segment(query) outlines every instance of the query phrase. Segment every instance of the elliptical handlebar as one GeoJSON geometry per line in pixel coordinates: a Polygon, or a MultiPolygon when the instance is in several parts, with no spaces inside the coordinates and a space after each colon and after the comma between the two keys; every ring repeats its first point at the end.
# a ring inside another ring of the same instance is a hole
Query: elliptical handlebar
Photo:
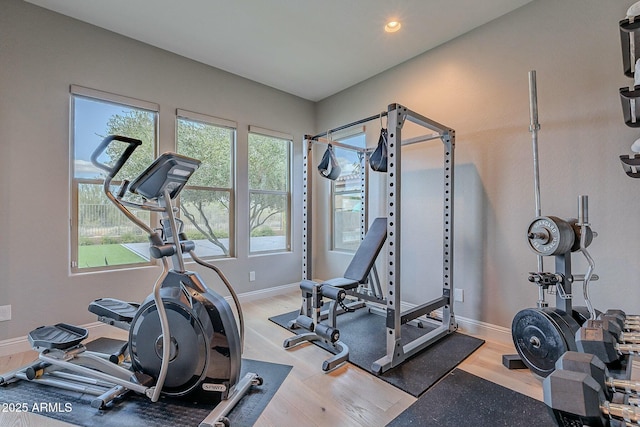
{"type": "MultiPolygon", "coordinates": [[[[155,231],[131,212],[125,205],[121,199],[126,191],[129,183],[128,180],[124,180],[123,184],[119,191],[117,198],[111,191],[110,186],[112,179],[120,170],[128,160],[136,149],[143,144],[141,140],[119,135],[108,135],[98,146],[91,155],[91,160],[94,165],[108,173],[104,180],[103,190],[108,199],[131,221],[151,236],[155,231]],[[128,144],[113,166],[109,166],[99,161],[98,157],[105,152],[109,145],[115,141],[120,141],[128,144]]],[[[145,208],[142,204],[126,203],[134,207],[145,208]]]]}
{"type": "Polygon", "coordinates": [[[107,172],[109,178],[113,178],[119,171],[133,153],[138,146],[142,145],[142,141],[137,139],[132,138],[119,135],[110,135],[103,139],[103,140],[99,146],[95,149],[91,156],[92,163],[97,167],[107,172]],[[98,157],[102,154],[113,141],[118,141],[127,143],[128,145],[116,162],[116,164],[111,167],[98,161],[98,157]]]}

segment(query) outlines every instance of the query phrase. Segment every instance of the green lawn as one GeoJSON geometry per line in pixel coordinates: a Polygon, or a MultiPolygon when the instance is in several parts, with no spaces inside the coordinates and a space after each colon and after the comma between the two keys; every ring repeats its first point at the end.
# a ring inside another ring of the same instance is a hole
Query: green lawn
{"type": "Polygon", "coordinates": [[[107,244],[103,245],[88,245],[79,247],[78,262],[79,268],[100,267],[108,265],[117,265],[147,262],[147,260],[141,257],[120,244],[107,244]]]}

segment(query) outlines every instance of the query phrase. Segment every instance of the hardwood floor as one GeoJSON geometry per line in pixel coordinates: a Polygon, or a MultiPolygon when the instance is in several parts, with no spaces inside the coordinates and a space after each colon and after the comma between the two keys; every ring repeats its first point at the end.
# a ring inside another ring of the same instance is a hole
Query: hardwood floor
{"type": "MultiPolygon", "coordinates": [[[[327,353],[310,343],[290,350],[283,350],[282,342],[290,333],[269,321],[268,317],[297,309],[300,303],[299,292],[265,299],[259,301],[243,303],[246,333],[243,357],[294,366],[289,375],[255,425],[276,427],[351,426],[358,427],[384,426],[411,405],[416,399],[370,374],[350,364],[346,364],[325,375],[320,368],[323,360],[327,359],[327,353]]],[[[543,399],[541,383],[526,370],[510,371],[501,364],[502,355],[515,352],[513,347],[497,342],[488,341],[458,367],[471,373],[539,400],[543,399]]],[[[0,413],[0,427],[60,427],[71,425],[34,414],[0,413]]],[[[36,353],[32,351],[0,358],[0,372],[5,372],[18,367],[36,358],[36,353]]],[[[2,391],[0,387],[0,402],[2,402],[2,391]]],[[[115,337],[120,331],[114,330],[115,337]]]]}

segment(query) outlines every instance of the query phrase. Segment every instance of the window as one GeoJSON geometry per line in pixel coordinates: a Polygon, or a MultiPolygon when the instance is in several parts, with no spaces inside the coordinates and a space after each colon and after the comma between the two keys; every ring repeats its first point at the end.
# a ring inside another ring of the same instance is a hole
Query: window
{"type": "Polygon", "coordinates": [[[199,168],[189,181],[188,186],[181,192],[180,201],[181,215],[187,236],[196,243],[195,253],[200,257],[233,257],[235,244],[233,220],[234,216],[234,155],[236,126],[234,122],[190,112],[177,110],[177,153],[198,159],[202,162],[199,168]]]}
{"type": "MultiPolygon", "coordinates": [[[[116,134],[140,139],[143,143],[112,181],[114,192],[123,179],[133,179],[151,163],[155,156],[158,105],[76,86],[71,86],[71,151],[73,158],[71,164],[72,219],[71,226],[71,270],[77,272],[109,269],[133,265],[150,264],[147,236],[121,213],[105,196],[102,187],[102,171],[96,168],[90,161],[91,154],[107,135],[116,134]]],[[[99,159],[107,164],[119,158],[118,144],[113,143],[99,159]]],[[[149,212],[133,210],[135,214],[149,223],[152,219],[149,212]]]]}
{"type": "MultiPolygon", "coordinates": [[[[332,250],[355,252],[360,243],[361,235],[361,217],[362,203],[361,160],[358,152],[335,146],[334,151],[341,168],[340,176],[332,183],[332,250]]],[[[358,134],[337,140],[348,145],[365,148],[365,133],[358,134]]]]}
{"type": "Polygon", "coordinates": [[[251,126],[249,130],[248,144],[249,214],[250,243],[249,245],[250,253],[290,250],[290,169],[292,140],[291,136],[251,126]]]}

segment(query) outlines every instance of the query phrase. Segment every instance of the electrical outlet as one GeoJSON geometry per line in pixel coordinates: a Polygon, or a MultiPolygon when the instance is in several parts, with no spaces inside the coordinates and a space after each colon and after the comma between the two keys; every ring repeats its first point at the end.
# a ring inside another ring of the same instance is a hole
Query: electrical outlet
{"type": "Polygon", "coordinates": [[[464,290],[460,288],[454,288],[454,301],[459,302],[464,302],[464,290]]]}
{"type": "Polygon", "coordinates": [[[255,271],[250,271],[249,274],[249,281],[251,282],[255,281],[255,271]]]}
{"type": "Polygon", "coordinates": [[[3,305],[5,306],[0,306],[0,321],[7,321],[11,320],[11,305],[3,305]]]}

